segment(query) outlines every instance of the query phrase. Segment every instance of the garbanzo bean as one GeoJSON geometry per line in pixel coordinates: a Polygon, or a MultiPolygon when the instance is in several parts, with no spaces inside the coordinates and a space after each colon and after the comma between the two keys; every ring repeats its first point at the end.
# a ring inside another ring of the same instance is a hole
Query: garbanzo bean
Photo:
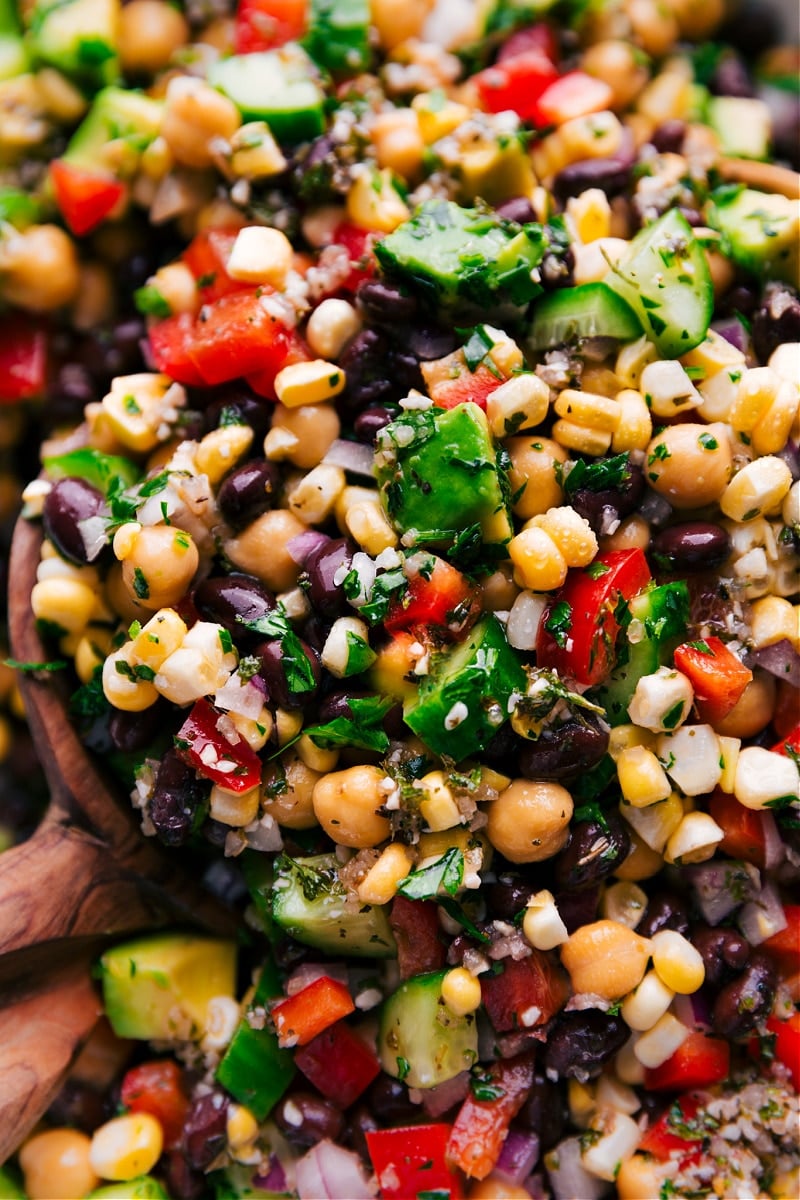
{"type": "Polygon", "coordinates": [[[241,123],[241,117],[236,106],[204,81],[186,76],[176,76],[168,86],[161,134],[177,162],[192,167],[207,167],[213,162],[211,143],[218,137],[229,139],[241,123]]]}
{"type": "Polygon", "coordinates": [[[310,768],[292,751],[279,760],[278,764],[270,764],[263,781],[264,808],[281,826],[298,830],[313,828],[318,823],[312,800],[314,787],[321,777],[320,773],[310,768]]]}
{"type": "Polygon", "coordinates": [[[265,451],[268,457],[275,460],[286,460],[303,469],[311,469],[319,463],[340,433],[341,423],[333,404],[324,403],[316,405],[305,405],[290,409],[277,403],[273,413],[272,427],[265,440],[265,451]],[[274,431],[286,432],[291,438],[278,439],[274,431]],[[276,448],[275,452],[270,448],[273,444],[276,448]]]}
{"type": "Polygon", "coordinates": [[[733,456],[726,426],[720,423],[708,424],[683,423],[667,427],[651,440],[646,450],[645,474],[652,488],[678,509],[694,509],[701,508],[718,500],[730,480],[733,468],[733,456]]]}
{"type": "Polygon", "coordinates": [[[776,682],[774,676],[764,671],[757,671],[737,703],[727,716],[715,722],[714,727],[717,733],[727,736],[742,738],[753,737],[762,731],[771,721],[775,706],[776,696],[776,682]]]}
{"type": "Polygon", "coordinates": [[[513,505],[513,512],[522,519],[526,520],[561,504],[563,497],[563,490],[556,476],[555,464],[567,462],[568,452],[560,445],[551,439],[532,434],[506,439],[505,445],[511,459],[509,482],[512,495],[516,495],[524,485],[523,490],[513,505]]]}
{"type": "Polygon", "coordinates": [[[0,240],[0,280],[5,301],[32,312],[48,312],[66,305],[75,298],[80,284],[80,272],[74,243],[67,233],[55,225],[31,225],[25,232],[14,232],[0,240]]]}
{"type": "Polygon", "coordinates": [[[225,546],[226,554],[235,565],[259,578],[271,589],[277,592],[287,591],[296,585],[300,569],[286,548],[289,542],[308,527],[288,510],[276,509],[264,513],[225,546]]]}
{"type": "Polygon", "coordinates": [[[338,844],[355,848],[371,848],[388,838],[391,825],[387,819],[375,811],[386,801],[387,793],[380,786],[387,776],[376,766],[360,765],[326,775],[315,784],[312,799],[316,817],[328,835],[338,844]]]}
{"type": "Polygon", "coordinates": [[[122,574],[125,587],[132,600],[148,610],[174,606],[183,598],[199,564],[199,555],[196,545],[189,534],[172,526],[145,526],[132,538],[130,547],[123,561],[122,574]]]}
{"type": "Polygon", "coordinates": [[[180,10],[164,0],[131,0],[121,9],[119,46],[121,65],[124,70],[136,73],[155,73],[168,65],[175,51],[187,42],[189,35],[188,24],[180,10]]]}
{"type": "Polygon", "coordinates": [[[23,1146],[18,1157],[24,1176],[26,1194],[33,1200],[70,1200],[75,1197],[85,1195],[99,1184],[100,1180],[89,1162],[90,1140],[84,1133],[72,1129],[58,1128],[45,1131],[30,1138],[23,1146]]]}
{"type": "Polygon", "coordinates": [[[649,942],[621,923],[609,920],[601,920],[578,928],[561,948],[562,962],[570,975],[574,990],[579,993],[591,993],[612,1001],[620,999],[640,983],[644,975],[649,956],[649,942]]]}
{"type": "Polygon", "coordinates": [[[509,860],[516,863],[537,862],[551,857],[563,847],[568,835],[568,825],[573,813],[573,803],[569,792],[559,784],[518,779],[512,782],[489,807],[487,833],[493,845],[509,860]]]}
{"type": "Polygon", "coordinates": [[[634,46],[621,40],[608,39],[596,43],[588,48],[583,57],[582,68],[589,74],[604,81],[611,87],[613,95],[612,106],[616,109],[626,108],[636,97],[648,80],[648,71],[641,61],[634,46]]]}

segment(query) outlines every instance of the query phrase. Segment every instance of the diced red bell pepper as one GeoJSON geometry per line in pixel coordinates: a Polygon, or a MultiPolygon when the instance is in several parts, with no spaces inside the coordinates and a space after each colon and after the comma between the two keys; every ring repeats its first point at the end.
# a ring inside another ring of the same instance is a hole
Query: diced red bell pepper
{"type": "Polygon", "coordinates": [[[120,1098],[123,1106],[134,1113],[148,1113],[156,1118],[162,1126],[165,1146],[169,1149],[176,1147],[181,1140],[184,1122],[189,1106],[181,1069],[172,1059],[144,1062],[129,1070],[123,1078],[120,1098]]]}
{"type": "Polygon", "coordinates": [[[349,222],[342,222],[334,229],[330,244],[342,246],[347,250],[350,259],[351,269],[350,274],[326,295],[332,295],[340,291],[354,293],[361,282],[372,277],[376,271],[377,263],[373,250],[376,241],[380,240],[380,235],[373,231],[366,230],[349,222]]]}
{"type": "Polygon", "coordinates": [[[293,995],[281,1001],[271,1009],[271,1015],[281,1046],[305,1046],[331,1025],[352,1013],[355,1008],[352,998],[346,985],[327,976],[321,976],[293,995]]]}
{"type": "Polygon", "coordinates": [[[566,1003],[570,991],[568,982],[561,968],[547,954],[534,949],[530,955],[518,961],[510,958],[503,960],[503,970],[495,974],[487,972],[480,976],[482,1001],[495,1030],[500,1033],[530,1029],[547,1023],[566,1003]]]}
{"type": "Polygon", "coordinates": [[[44,391],[47,369],[48,336],[45,326],[39,321],[19,315],[3,317],[3,336],[0,340],[0,403],[14,403],[40,396],[44,391]]]}
{"type": "Polygon", "coordinates": [[[272,353],[269,364],[256,373],[247,375],[248,385],[259,395],[273,401],[277,399],[274,385],[276,376],[284,367],[294,363],[310,361],[313,357],[304,339],[295,329],[275,327],[273,331],[272,353]]]}
{"type": "Polygon", "coordinates": [[[698,1143],[702,1141],[703,1131],[698,1125],[696,1134],[692,1123],[705,1102],[703,1097],[690,1093],[676,1099],[670,1106],[645,1132],[637,1148],[664,1162],[677,1152],[681,1154],[681,1166],[701,1156],[702,1151],[698,1143]]]}
{"type": "Polygon", "coordinates": [[[530,1052],[511,1059],[499,1060],[490,1066],[486,1073],[487,1092],[496,1092],[492,1099],[477,1099],[474,1094],[468,1095],[457,1115],[447,1146],[446,1157],[451,1166],[461,1168],[469,1178],[484,1179],[490,1173],[498,1161],[510,1123],[519,1111],[528,1095],[534,1079],[534,1057],[530,1052]]]}
{"type": "Polygon", "coordinates": [[[532,118],[539,127],[558,126],[571,119],[608,109],[613,97],[612,90],[606,82],[577,70],[561,76],[539,95],[532,118]]]}
{"type": "Polygon", "coordinates": [[[369,1153],[379,1186],[382,1200],[410,1200],[422,1194],[441,1196],[441,1200],[459,1200],[463,1194],[459,1177],[448,1167],[444,1156],[452,1126],[444,1123],[434,1123],[366,1132],[366,1137],[369,1153]]]}
{"type": "Polygon", "coordinates": [[[713,725],[728,715],[735,706],[753,677],[752,673],[728,648],[718,637],[710,636],[698,643],[685,643],[677,647],[674,653],[674,666],[690,679],[694,691],[696,705],[702,720],[713,725]]]}
{"type": "Polygon", "coordinates": [[[54,159],[50,165],[49,172],[56,203],[70,231],[77,236],[88,234],[116,209],[126,195],[126,185],[106,174],[77,167],[63,159],[54,159]]]}
{"type": "Polygon", "coordinates": [[[492,113],[510,110],[527,122],[537,119],[539,98],[558,78],[558,72],[552,61],[539,49],[531,49],[512,57],[504,59],[474,75],[470,82],[476,87],[484,109],[492,113]]]}
{"type": "Polygon", "coordinates": [[[475,588],[461,572],[444,560],[430,556],[428,561],[431,565],[410,579],[408,587],[402,598],[392,602],[384,622],[386,630],[393,631],[410,628],[416,625],[451,629],[452,633],[462,631],[467,620],[476,595],[475,588]]]}
{"type": "Polygon", "coordinates": [[[411,900],[397,894],[392,902],[389,920],[397,944],[399,973],[402,980],[421,974],[441,969],[444,965],[445,948],[440,936],[440,929],[438,917],[438,907],[434,901],[411,900]]]}
{"type": "Polygon", "coordinates": [[[800,1013],[796,1012],[786,1020],[782,1020],[775,1016],[770,1017],[767,1023],[767,1031],[775,1035],[775,1057],[790,1071],[795,1089],[800,1090],[800,1013]]]}
{"type": "Polygon", "coordinates": [[[789,972],[800,971],[800,904],[786,904],[783,911],[787,921],[786,927],[773,935],[762,943],[760,948],[778,961],[789,972]]]}
{"type": "Polygon", "coordinates": [[[428,395],[439,408],[451,409],[460,404],[472,402],[485,411],[488,396],[506,381],[506,377],[500,372],[491,371],[483,362],[472,371],[467,364],[463,349],[458,349],[444,358],[420,364],[428,395]]]}
{"type": "Polygon", "coordinates": [[[718,826],[723,830],[724,836],[719,848],[725,854],[732,858],[747,861],[763,869],[765,865],[766,838],[764,826],[765,822],[765,814],[745,807],[733,796],[717,788],[709,799],[708,807],[709,813],[718,826]]]}
{"type": "Polygon", "coordinates": [[[380,1070],[380,1065],[375,1052],[354,1030],[343,1021],[339,1020],[296,1050],[294,1057],[295,1065],[324,1096],[337,1102],[340,1107],[347,1108],[361,1095],[377,1076],[380,1070]]]}
{"type": "Polygon", "coordinates": [[[615,646],[620,627],[617,611],[621,601],[628,602],[646,586],[652,577],[643,551],[639,548],[601,553],[588,568],[570,570],[564,585],[547,606],[540,624],[537,642],[537,664],[587,685],[598,685],[609,675],[615,663],[615,646]],[[554,615],[561,617],[554,633],[548,627],[554,615]],[[569,611],[561,607],[554,613],[556,606],[567,604],[569,611]]]}
{"type": "Polygon", "coordinates": [[[790,750],[796,754],[800,755],[800,723],[796,723],[771,749],[775,752],[787,756],[790,750]]]}
{"type": "Polygon", "coordinates": [[[538,22],[530,26],[518,30],[510,35],[502,45],[498,53],[497,61],[501,63],[532,51],[542,54],[553,64],[557,63],[560,55],[558,40],[554,27],[544,22],[538,22]]]}
{"type": "Polygon", "coordinates": [[[245,54],[283,46],[286,42],[299,39],[307,28],[307,0],[239,0],[235,17],[234,34],[234,46],[237,54],[245,54]]]}
{"type": "Polygon", "coordinates": [[[207,385],[215,385],[245,376],[253,376],[285,362],[287,343],[287,329],[261,302],[255,290],[224,295],[202,309],[195,323],[193,336],[188,347],[190,358],[207,385]]]}
{"type": "Polygon", "coordinates": [[[189,313],[180,313],[152,323],[148,329],[148,337],[152,361],[157,370],[164,373],[177,382],[190,387],[203,387],[207,385],[190,356],[190,349],[194,340],[195,318],[189,313]]]}
{"type": "Polygon", "coordinates": [[[241,738],[235,745],[228,741],[218,728],[222,715],[206,699],[196,701],[189,715],[176,736],[176,746],[179,756],[197,770],[199,774],[229,791],[243,793],[259,785],[261,780],[262,764],[258,756],[245,740],[241,738]]]}
{"type": "Polygon", "coordinates": [[[224,295],[245,290],[253,291],[252,284],[245,284],[230,277],[227,272],[227,264],[235,241],[239,231],[235,228],[220,227],[204,230],[197,234],[181,256],[182,260],[197,280],[201,298],[206,303],[213,301],[224,295]]]}
{"type": "Polygon", "coordinates": [[[708,1036],[701,1032],[691,1031],[682,1044],[669,1059],[659,1066],[645,1069],[645,1086],[649,1091],[680,1090],[708,1087],[723,1081],[728,1077],[730,1065],[730,1048],[728,1043],[721,1039],[708,1036]]]}

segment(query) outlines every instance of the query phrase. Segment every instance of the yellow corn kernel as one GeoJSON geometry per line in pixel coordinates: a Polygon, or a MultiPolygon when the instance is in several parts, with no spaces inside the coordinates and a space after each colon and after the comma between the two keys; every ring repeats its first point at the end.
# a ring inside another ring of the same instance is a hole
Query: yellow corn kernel
{"type": "Polygon", "coordinates": [[[748,463],[731,480],[719,500],[720,507],[726,516],[737,522],[747,522],[764,515],[770,515],[776,511],[792,486],[791,472],[784,460],[768,455],[748,463]]]}
{"type": "Polygon", "coordinates": [[[782,1170],[775,1175],[770,1186],[769,1193],[772,1200],[793,1200],[800,1192],[800,1166],[793,1166],[782,1170]]]}
{"type": "Polygon", "coordinates": [[[546,513],[534,516],[527,527],[535,527],[544,530],[550,537],[562,555],[568,567],[583,567],[591,563],[598,551],[597,539],[588,522],[570,507],[556,507],[548,509],[546,513]]]}
{"type": "Polygon", "coordinates": [[[136,665],[131,661],[130,642],[107,657],[103,665],[102,678],[104,695],[112,706],[126,712],[139,712],[153,705],[158,698],[159,693],[151,680],[144,678],[136,674],[136,665]]]}
{"type": "Polygon", "coordinates": [[[604,192],[598,188],[589,188],[579,196],[570,198],[567,203],[567,214],[572,222],[579,241],[585,244],[610,235],[610,205],[604,192]]]}
{"type": "Polygon", "coordinates": [[[645,449],[652,437],[652,417],[643,396],[638,390],[627,388],[617,393],[616,402],[620,411],[620,418],[618,426],[612,436],[611,447],[614,453],[645,449]]]}
{"type": "Polygon", "coordinates": [[[568,1082],[568,1102],[570,1117],[573,1124],[580,1129],[586,1129],[596,1110],[595,1087],[594,1083],[582,1082],[571,1078],[568,1082]]]}
{"type": "Polygon", "coordinates": [[[739,365],[732,365],[710,374],[704,379],[698,381],[697,388],[703,400],[698,412],[706,422],[727,421],[732,407],[736,402],[744,369],[739,365]]]}
{"type": "Polygon", "coordinates": [[[711,858],[725,834],[709,814],[698,811],[691,811],[686,813],[678,826],[668,839],[664,851],[665,862],[683,864],[704,862],[711,858]]]}
{"type": "Polygon", "coordinates": [[[753,602],[751,613],[751,638],[753,647],[757,650],[785,639],[796,643],[798,635],[798,614],[790,602],[782,597],[774,596],[767,596],[753,602]]]}
{"type": "Polygon", "coordinates": [[[336,365],[321,359],[308,362],[293,363],[282,369],[275,378],[274,387],[279,400],[285,406],[292,409],[300,406],[318,404],[332,399],[344,389],[346,380],[344,371],[336,365]]]}
{"type": "Polygon", "coordinates": [[[611,728],[608,751],[611,758],[616,762],[624,751],[633,747],[646,747],[651,749],[655,744],[655,737],[652,732],[634,724],[622,724],[611,728]]]}
{"type": "Polygon", "coordinates": [[[74,658],[75,670],[81,682],[85,684],[90,682],[98,666],[102,667],[106,657],[110,651],[113,639],[111,631],[103,626],[89,625],[79,638],[74,650],[74,658]]]}
{"type": "Polygon", "coordinates": [[[643,746],[634,746],[622,751],[616,761],[619,782],[622,793],[627,802],[637,808],[643,808],[668,798],[671,792],[670,782],[655,754],[643,746]]]}
{"type": "Polygon", "coordinates": [[[744,354],[720,334],[711,328],[702,342],[692,350],[681,356],[680,361],[686,368],[692,368],[701,372],[704,377],[708,377],[727,367],[742,366],[746,360],[744,354]]]}
{"type": "Polygon", "coordinates": [[[467,106],[448,99],[444,91],[438,89],[430,92],[419,93],[412,99],[412,109],[416,114],[420,132],[424,142],[429,145],[448,135],[471,116],[471,111],[467,106]]]}
{"type": "Polygon", "coordinates": [[[620,804],[620,813],[624,820],[629,824],[648,847],[661,854],[668,840],[684,819],[684,810],[680,799],[674,791],[668,799],[644,808],[636,808],[626,803],[620,804]]]}
{"type": "Polygon", "coordinates": [[[330,360],[336,358],[345,346],[360,330],[362,326],[361,318],[352,304],[342,298],[327,298],[314,308],[309,317],[306,328],[306,338],[312,351],[321,358],[330,360]]]}
{"type": "Polygon", "coordinates": [[[397,892],[397,885],[413,870],[413,856],[407,847],[395,841],[385,848],[378,859],[369,870],[357,888],[359,900],[364,904],[379,905],[389,903],[397,892]]]}
{"type": "Polygon", "coordinates": [[[487,399],[487,416],[493,437],[500,439],[520,430],[538,426],[545,418],[549,410],[549,388],[539,377],[532,373],[527,372],[513,376],[493,391],[487,399]]]}
{"type": "Polygon", "coordinates": [[[363,550],[374,557],[383,551],[397,545],[397,534],[387,519],[377,499],[370,499],[353,504],[347,508],[344,520],[347,530],[363,550]]]}
{"type": "Polygon", "coordinates": [[[133,635],[130,650],[131,660],[158,670],[169,655],[181,647],[187,632],[187,626],[175,610],[170,608],[162,608],[137,632],[133,635]]]}
{"type": "Polygon", "coordinates": [[[618,353],[614,368],[615,373],[620,381],[627,387],[638,390],[644,368],[651,362],[656,361],[657,353],[655,345],[643,336],[637,340],[627,343],[621,347],[618,353]]]}
{"type": "Polygon", "coordinates": [[[605,454],[611,446],[612,434],[585,427],[573,421],[560,419],[553,424],[551,432],[553,439],[560,445],[568,449],[594,457],[599,457],[605,454]]]}
{"type": "Polygon", "coordinates": [[[636,104],[637,111],[646,117],[657,126],[669,120],[685,118],[689,111],[692,95],[692,85],[690,80],[675,71],[663,71],[652,78],[639,95],[636,104]]]}
{"type": "Polygon", "coordinates": [[[240,178],[255,179],[264,178],[281,173],[287,167],[287,162],[266,123],[260,120],[243,124],[230,138],[231,154],[230,164],[233,175],[240,178]]]}
{"type": "Polygon", "coordinates": [[[719,786],[721,790],[729,794],[733,794],[736,769],[741,743],[740,738],[718,735],[718,740],[720,748],[720,761],[722,765],[722,771],[719,781],[719,786]]]}
{"type": "Polygon", "coordinates": [[[568,931],[559,913],[552,892],[543,889],[529,898],[523,919],[522,930],[525,937],[536,949],[544,951],[552,949],[568,940],[568,931]]]}
{"type": "Polygon", "coordinates": [[[252,1146],[259,1134],[259,1125],[253,1113],[243,1105],[232,1103],[228,1109],[226,1119],[226,1133],[228,1144],[231,1150],[235,1152],[252,1146]]]}
{"type": "Polygon", "coordinates": [[[476,1011],[481,1002],[481,988],[479,980],[463,967],[457,967],[447,972],[442,982],[441,989],[442,998],[447,1006],[458,1016],[465,1016],[476,1011]]]}
{"type": "Polygon", "coordinates": [[[243,827],[256,820],[259,811],[260,797],[260,788],[257,786],[241,793],[232,792],[217,785],[213,785],[209,797],[209,812],[213,819],[231,827],[243,827]]]}
{"type": "Polygon", "coordinates": [[[701,987],[705,979],[705,968],[703,958],[697,949],[680,933],[674,930],[664,929],[656,932],[651,939],[651,954],[655,971],[667,988],[677,994],[692,994],[701,987]]]}
{"type": "Polygon", "coordinates": [[[198,471],[206,475],[212,485],[218,484],[223,478],[250,449],[253,439],[253,431],[249,426],[240,424],[223,425],[206,434],[199,443],[194,453],[195,463],[198,471]]]}
{"type": "Polygon", "coordinates": [[[776,454],[784,447],[795,426],[800,408],[800,394],[795,384],[786,381],[782,381],[774,398],[763,414],[750,435],[750,444],[755,454],[759,455],[776,454]]]}
{"type": "Polygon", "coordinates": [[[304,476],[287,494],[288,508],[309,525],[323,524],[333,512],[336,502],[346,483],[345,473],[341,468],[321,463],[304,476]]]}
{"type": "Polygon", "coordinates": [[[47,621],[69,633],[81,633],[88,624],[94,612],[96,596],[92,588],[76,579],[57,577],[40,580],[34,586],[31,593],[31,607],[37,620],[47,621]]]}
{"type": "Polygon", "coordinates": [[[503,375],[510,376],[514,373],[524,369],[524,361],[522,352],[516,341],[502,330],[489,326],[483,326],[493,340],[493,344],[489,352],[489,356],[494,364],[503,375]]]}
{"type": "Polygon", "coordinates": [[[614,113],[608,110],[574,118],[563,123],[557,132],[569,163],[586,158],[604,158],[616,153],[622,143],[622,125],[614,113]]]}
{"type": "Polygon", "coordinates": [[[561,552],[551,537],[543,530],[533,526],[524,529],[512,539],[508,546],[508,553],[514,565],[516,578],[520,585],[534,591],[549,591],[561,587],[567,575],[567,564],[561,552]]]}
{"type": "Polygon", "coordinates": [[[283,232],[272,227],[255,225],[242,227],[237,234],[226,265],[227,274],[241,282],[256,284],[270,284],[278,289],[285,285],[287,275],[293,264],[294,251],[291,243],[283,232]]]}
{"type": "Polygon", "coordinates": [[[613,434],[619,425],[620,415],[619,407],[615,400],[590,392],[583,392],[568,388],[559,393],[554,406],[558,416],[594,431],[613,434]]]}
{"type": "Polygon", "coordinates": [[[378,172],[373,172],[367,169],[360,173],[351,186],[347,196],[346,206],[349,219],[360,227],[374,232],[389,233],[409,218],[409,209],[395,188],[391,171],[386,168],[378,172]]]}
{"type": "Polygon", "coordinates": [[[283,746],[293,739],[300,733],[303,723],[303,717],[301,713],[278,708],[275,713],[274,726],[279,746],[283,746]]]}
{"type": "Polygon", "coordinates": [[[421,814],[429,829],[435,832],[449,829],[464,823],[462,815],[447,783],[445,774],[441,771],[428,772],[420,781],[421,789],[424,795],[419,804],[421,814]]]}
{"type": "Polygon", "coordinates": [[[230,719],[237,732],[250,747],[257,752],[265,746],[271,735],[273,726],[273,716],[267,708],[263,708],[257,719],[245,717],[240,714],[228,713],[230,719]]]}
{"type": "Polygon", "coordinates": [[[149,281],[169,307],[171,314],[195,313],[200,305],[200,295],[195,278],[185,263],[176,262],[161,267],[149,281]]]}
{"type": "Polygon", "coordinates": [[[147,453],[154,449],[161,439],[161,429],[175,413],[178,408],[184,406],[186,397],[184,390],[167,376],[153,373],[141,373],[129,376],[121,376],[112,380],[111,389],[102,402],[103,412],[115,437],[128,449],[141,453],[147,453]]]}
{"type": "Polygon", "coordinates": [[[339,758],[339,751],[333,747],[328,749],[318,746],[309,735],[304,733],[300,737],[295,746],[297,754],[306,767],[321,774],[328,773],[336,768],[339,758]]]}
{"type": "Polygon", "coordinates": [[[379,167],[387,169],[406,179],[413,178],[421,168],[424,149],[424,142],[420,128],[417,114],[410,108],[397,108],[377,115],[370,130],[379,167]]]}
{"type": "Polygon", "coordinates": [[[113,1119],[94,1131],[89,1156],[91,1167],[103,1178],[109,1180],[126,1181],[148,1173],[160,1157],[163,1145],[163,1134],[161,1126],[157,1119],[148,1113],[131,1113],[113,1119]]]}

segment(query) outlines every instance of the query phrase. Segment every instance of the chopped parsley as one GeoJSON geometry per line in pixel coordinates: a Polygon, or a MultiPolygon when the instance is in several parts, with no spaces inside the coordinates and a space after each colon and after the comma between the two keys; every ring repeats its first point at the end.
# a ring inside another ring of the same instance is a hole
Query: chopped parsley
{"type": "Polygon", "coordinates": [[[435,862],[424,868],[413,871],[400,882],[397,889],[398,893],[408,899],[430,899],[436,897],[442,889],[448,896],[454,896],[462,885],[464,873],[464,856],[461,850],[456,847],[451,847],[435,862]]]}

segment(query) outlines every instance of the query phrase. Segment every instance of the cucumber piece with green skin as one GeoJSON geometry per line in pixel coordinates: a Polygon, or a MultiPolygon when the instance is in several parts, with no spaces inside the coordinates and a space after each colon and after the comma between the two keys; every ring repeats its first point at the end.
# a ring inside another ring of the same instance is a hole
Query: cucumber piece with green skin
{"type": "Polygon", "coordinates": [[[84,448],[59,455],[47,457],[42,461],[48,476],[53,480],[77,477],[85,480],[105,495],[113,479],[121,479],[126,487],[133,486],[140,477],[139,467],[127,458],[115,455],[108,455],[91,448],[84,448]]]}
{"type": "Polygon", "coordinates": [[[685,581],[679,580],[654,587],[633,598],[629,603],[630,621],[625,630],[625,639],[621,640],[618,664],[608,679],[598,691],[597,700],[606,709],[606,718],[612,727],[629,722],[627,709],[639,680],[670,661],[675,648],[685,636],[689,612],[688,588],[685,581]]]}
{"type": "Polygon", "coordinates": [[[627,302],[606,283],[594,282],[570,288],[559,289],[542,298],[535,304],[528,344],[533,351],[543,350],[580,339],[601,336],[626,341],[640,337],[642,332],[641,323],[627,302]]]}
{"type": "Polygon", "coordinates": [[[293,42],[278,49],[230,57],[217,62],[209,71],[209,82],[231,100],[239,109],[244,120],[264,120],[278,142],[294,145],[318,136],[324,129],[324,93],[314,77],[314,64],[302,48],[293,42]]]}
{"type": "Polygon", "coordinates": [[[436,753],[458,762],[486,746],[507,718],[509,700],[513,693],[525,694],[527,678],[517,654],[508,644],[501,625],[494,615],[488,615],[475,625],[467,639],[434,656],[430,673],[422,678],[417,694],[404,703],[404,721],[436,753]]]}
{"type": "Polygon", "coordinates": [[[164,110],[164,102],[132,90],[109,86],[97,94],[89,111],[71,138],[63,157],[65,161],[75,166],[89,170],[107,169],[105,158],[106,148],[111,141],[126,141],[132,150],[131,161],[136,161],[140,153],[159,134],[164,110]]]}
{"type": "Polygon", "coordinates": [[[93,1191],[87,1195],[86,1200],[169,1200],[169,1196],[159,1181],[150,1176],[142,1176],[134,1179],[106,1185],[93,1191]]]}
{"type": "Polygon", "coordinates": [[[347,894],[338,881],[338,861],[332,853],[291,860],[284,855],[276,860],[272,912],[274,922],[299,942],[316,947],[331,954],[373,958],[387,958],[396,956],[396,945],[384,907],[365,905],[351,908],[347,902],[347,894]]]}
{"type": "Polygon", "coordinates": [[[94,89],[110,83],[119,77],[118,44],[120,7],[118,0],[39,0],[34,6],[30,26],[30,43],[33,56],[94,89]]]}
{"type": "Polygon", "coordinates": [[[496,308],[498,304],[525,305],[544,290],[532,274],[541,262],[547,246],[541,225],[530,224],[523,227],[478,208],[463,208],[451,201],[429,200],[420,205],[412,217],[375,245],[375,254],[385,271],[419,293],[435,307],[457,306],[461,301],[483,308],[496,308]]]}
{"type": "Polygon", "coordinates": [[[652,224],[644,228],[634,237],[624,258],[613,267],[604,281],[628,303],[638,317],[645,334],[663,358],[675,358],[698,345],[706,336],[713,313],[713,287],[705,255],[685,217],[675,209],[671,209],[652,224]]]}
{"type": "Polygon", "coordinates": [[[471,1068],[478,1058],[478,1035],[475,1013],[458,1016],[449,1009],[442,996],[442,983],[448,971],[438,971],[412,977],[404,982],[382,1005],[378,1039],[378,1052],[382,1067],[389,1075],[402,1080],[410,1087],[431,1088],[471,1068]]]}
{"type": "Polygon", "coordinates": [[[353,75],[367,69],[372,58],[369,41],[370,9],[367,0],[311,0],[309,30],[301,42],[303,46],[314,61],[325,70],[337,75],[353,75]]]}
{"type": "Polygon", "coordinates": [[[250,1109],[259,1121],[264,1120],[292,1082],[296,1072],[291,1050],[280,1047],[276,1033],[267,1027],[258,1028],[250,1022],[256,1009],[266,1009],[268,1001],[282,995],[281,981],[274,963],[270,958],[264,965],[247,1013],[240,1022],[216,1072],[216,1079],[237,1101],[250,1109]]]}
{"type": "Polygon", "coordinates": [[[0,1167],[0,1200],[27,1200],[27,1195],[22,1186],[17,1173],[9,1167],[0,1167]]]}
{"type": "Polygon", "coordinates": [[[722,234],[723,248],[738,266],[764,279],[778,279],[800,287],[800,201],[777,194],[768,194],[734,184],[717,189],[712,195],[708,210],[708,224],[722,234]]]}
{"type": "MultiPolygon", "coordinates": [[[[42,219],[42,206],[39,200],[28,193],[12,187],[2,187],[0,191],[0,223],[6,223],[21,231],[36,223],[42,219]]],[[[0,35],[0,63],[2,59],[2,35],[0,35]]],[[[1,64],[0,66],[0,81],[3,77],[1,64]]]]}

